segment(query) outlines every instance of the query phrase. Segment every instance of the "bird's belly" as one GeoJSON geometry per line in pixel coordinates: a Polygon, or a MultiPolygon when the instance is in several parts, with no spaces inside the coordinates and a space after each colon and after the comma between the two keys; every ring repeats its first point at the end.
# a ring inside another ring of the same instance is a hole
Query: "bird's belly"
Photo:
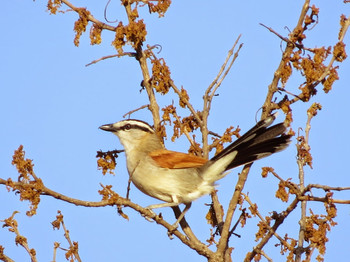
{"type": "Polygon", "coordinates": [[[143,163],[142,168],[136,167],[133,173],[129,172],[133,184],[142,192],[150,196],[166,202],[189,203],[203,195],[209,193],[213,189],[212,185],[205,189],[199,186],[204,182],[198,173],[198,169],[194,168],[180,169],[156,168],[154,166],[143,163]]]}

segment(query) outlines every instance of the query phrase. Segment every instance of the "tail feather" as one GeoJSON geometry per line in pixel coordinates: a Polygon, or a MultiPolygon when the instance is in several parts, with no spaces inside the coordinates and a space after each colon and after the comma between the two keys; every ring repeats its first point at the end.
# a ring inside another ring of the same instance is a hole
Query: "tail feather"
{"type": "Polygon", "coordinates": [[[272,115],[264,120],[258,122],[255,126],[222,151],[211,159],[211,163],[215,162],[224,157],[230,155],[232,156],[231,162],[226,166],[225,171],[241,165],[250,163],[254,161],[265,157],[277,152],[281,151],[287,147],[290,142],[291,136],[284,134],[286,127],[283,122],[270,127],[269,127],[273,122],[276,116],[272,115]]]}
{"type": "Polygon", "coordinates": [[[284,150],[288,145],[290,141],[290,135],[281,135],[281,136],[261,142],[257,144],[253,144],[246,148],[243,145],[241,148],[237,148],[237,154],[234,158],[232,162],[225,169],[228,170],[244,164],[247,164],[259,159],[266,157],[274,153],[284,150]]]}

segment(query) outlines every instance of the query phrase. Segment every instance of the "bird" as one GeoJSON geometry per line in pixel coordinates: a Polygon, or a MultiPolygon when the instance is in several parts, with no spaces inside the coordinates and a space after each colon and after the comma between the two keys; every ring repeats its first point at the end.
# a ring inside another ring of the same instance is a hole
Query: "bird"
{"type": "Polygon", "coordinates": [[[111,132],[119,138],[120,142],[124,148],[126,157],[126,164],[130,179],[135,186],[146,195],[157,199],[163,201],[163,203],[151,205],[145,207],[154,213],[153,209],[165,207],[174,207],[185,203],[185,207],[175,223],[173,227],[177,227],[182,218],[191,206],[192,202],[201,197],[209,194],[216,188],[216,182],[226,176],[232,168],[251,163],[257,160],[283,150],[288,146],[291,141],[291,136],[285,133],[287,127],[283,122],[271,126],[276,117],[276,113],[260,121],[243,135],[236,140],[210,159],[206,159],[201,157],[185,153],[167,150],[152,126],[142,120],[132,119],[127,119],[111,124],[106,124],[99,127],[102,130],[111,132]]]}

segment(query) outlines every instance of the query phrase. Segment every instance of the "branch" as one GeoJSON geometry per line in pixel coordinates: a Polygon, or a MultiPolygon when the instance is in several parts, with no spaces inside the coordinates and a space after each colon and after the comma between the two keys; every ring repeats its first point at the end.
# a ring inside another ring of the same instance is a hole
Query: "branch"
{"type": "Polygon", "coordinates": [[[350,187],[334,187],[325,185],[315,184],[309,184],[305,189],[304,191],[310,191],[311,188],[324,189],[322,190],[329,191],[331,190],[338,191],[350,190],[350,187]]]}
{"type": "Polygon", "coordinates": [[[57,216],[60,224],[62,225],[64,232],[64,236],[68,242],[69,244],[69,248],[66,253],[66,257],[71,257],[72,261],[74,256],[77,261],[81,262],[81,259],[78,252],[78,243],[76,242],[72,242],[70,238],[69,231],[66,227],[64,223],[63,216],[60,211],[58,211],[59,215],[57,216]]]}
{"type": "MultiPolygon", "coordinates": [[[[191,137],[186,128],[183,128],[183,132],[185,135],[188,141],[189,141],[193,148],[197,148],[196,147],[194,140],[191,137]]],[[[175,110],[172,114],[176,119],[181,126],[181,121],[179,117],[176,112],[175,110]]]]}
{"type": "MultiPolygon", "coordinates": [[[[281,72],[282,72],[286,62],[285,61],[290,57],[295,46],[294,44],[287,44],[287,45],[283,53],[283,55],[280,63],[274,74],[274,76],[271,83],[268,87],[268,92],[264,103],[262,107],[262,114],[261,119],[263,119],[267,117],[271,113],[272,109],[272,104],[271,104],[273,97],[275,93],[278,89],[277,87],[279,82],[281,78],[281,72]]],[[[308,9],[309,11],[309,6],[310,0],[305,0],[304,4],[301,11],[298,22],[293,31],[290,35],[291,35],[301,28],[302,28],[303,20],[304,22],[308,9]]]]}
{"type": "MultiPolygon", "coordinates": [[[[311,127],[310,123],[313,116],[313,115],[309,113],[309,109],[308,112],[308,116],[305,131],[305,140],[300,142],[300,146],[297,145],[298,155],[297,161],[299,172],[299,181],[300,185],[299,187],[302,192],[305,188],[304,183],[305,182],[304,175],[304,166],[306,165],[305,158],[300,156],[305,152],[303,152],[304,150],[309,154],[310,147],[308,142],[309,140],[309,134],[311,127]]],[[[295,255],[295,260],[296,262],[300,262],[302,258],[302,253],[304,252],[303,243],[304,245],[306,226],[306,212],[307,202],[303,200],[302,202],[301,200],[301,216],[299,222],[300,227],[299,230],[299,234],[298,243],[295,255]]]]}
{"type": "Polygon", "coordinates": [[[170,84],[174,91],[179,97],[180,99],[180,96],[182,100],[186,105],[190,111],[196,119],[198,122],[201,128],[202,128],[203,124],[202,119],[197,113],[197,112],[193,107],[189,101],[185,98],[182,97],[181,92],[177,87],[173,81],[172,79],[170,82],[170,84]]]}
{"type": "MultiPolygon", "coordinates": [[[[182,242],[186,245],[195,250],[201,255],[206,257],[210,257],[213,253],[207,246],[200,242],[193,241],[176,229],[174,230],[173,226],[164,220],[160,215],[156,215],[153,211],[142,207],[134,203],[127,199],[120,196],[116,193],[112,191],[114,194],[110,198],[104,199],[100,201],[85,201],[69,197],[54,191],[48,188],[42,184],[40,191],[40,195],[49,196],[65,202],[73,204],[77,206],[94,207],[116,206],[119,207],[129,207],[133,209],[139,213],[144,217],[146,217],[152,220],[161,225],[169,231],[174,235],[182,242]]],[[[28,184],[21,182],[16,182],[10,181],[14,186],[31,187],[32,190],[37,190],[34,184],[28,184]]],[[[0,184],[4,185],[9,186],[9,180],[5,180],[0,177],[0,184]]]]}
{"type": "Polygon", "coordinates": [[[288,206],[286,210],[275,216],[275,223],[267,233],[261,240],[253,249],[251,252],[248,252],[244,260],[244,262],[246,262],[250,261],[254,259],[255,255],[259,254],[263,248],[274,234],[277,230],[279,226],[283,223],[285,219],[296,207],[299,202],[299,198],[295,198],[292,203],[288,206]]]}
{"type": "MultiPolygon", "coordinates": [[[[88,21],[90,21],[97,24],[103,29],[109,30],[111,31],[115,31],[116,29],[116,27],[111,26],[105,23],[100,21],[90,14],[87,17],[88,21]]],[[[78,13],[80,8],[77,7],[73,5],[73,4],[66,0],[59,0],[63,3],[69,7],[74,11],[78,13]]]]}
{"type": "MultiPolygon", "coordinates": [[[[153,119],[155,128],[156,131],[160,130],[160,121],[161,123],[160,117],[159,106],[156,99],[153,87],[150,83],[150,79],[151,79],[148,67],[147,61],[148,55],[142,49],[142,45],[138,45],[138,46],[134,48],[136,52],[136,58],[139,63],[143,77],[143,85],[145,88],[148,96],[149,102],[150,100],[149,108],[152,114],[153,119]]],[[[133,22],[134,16],[133,11],[131,8],[131,2],[133,1],[124,1],[124,6],[128,17],[129,23],[133,22]]]]}
{"type": "MultiPolygon", "coordinates": [[[[36,251],[33,249],[29,248],[28,241],[27,243],[27,238],[20,234],[19,230],[18,229],[18,224],[14,217],[17,213],[20,213],[18,211],[14,211],[12,215],[8,218],[4,220],[1,220],[1,222],[5,222],[4,223],[2,227],[9,227],[9,231],[15,233],[16,236],[15,241],[16,245],[21,245],[26,251],[30,257],[32,262],[36,262],[38,261],[36,257],[36,251]]],[[[9,260],[3,260],[6,261],[12,261],[11,259],[9,260]]],[[[9,259],[9,258],[5,256],[5,259],[9,259]]]]}
{"type": "Polygon", "coordinates": [[[13,260],[9,257],[4,254],[4,247],[0,245],[0,260],[4,262],[16,262],[13,260]]]}
{"type": "MultiPolygon", "coordinates": [[[[325,79],[329,74],[332,67],[333,69],[333,65],[336,60],[336,55],[334,52],[333,55],[330,61],[324,71],[319,77],[319,78],[308,85],[310,89],[315,87],[325,80],[325,79]]],[[[345,20],[344,25],[341,29],[339,35],[339,41],[338,43],[342,42],[350,25],[350,17],[349,17],[345,20]]],[[[289,105],[290,105],[298,101],[304,101],[306,97],[306,95],[305,94],[301,92],[299,95],[295,95],[291,94],[295,97],[293,99],[289,101],[289,105]]],[[[287,93],[289,93],[285,90],[281,90],[283,91],[287,93]]]]}
{"type": "MultiPolygon", "coordinates": [[[[272,232],[275,237],[285,246],[288,247],[289,250],[292,250],[292,248],[287,241],[286,241],[273,230],[273,229],[262,216],[258,210],[256,209],[254,210],[256,214],[259,218],[265,225],[268,229],[268,230],[272,232]]],[[[243,193],[241,194],[245,197],[244,198],[248,203],[251,207],[253,207],[255,206],[252,202],[247,194],[243,193]]]]}
{"type": "Polygon", "coordinates": [[[54,242],[53,258],[53,262],[56,262],[57,249],[60,247],[60,243],[56,242],[54,242]]]}
{"type": "Polygon", "coordinates": [[[204,102],[202,118],[202,125],[201,129],[202,133],[203,148],[204,152],[204,157],[208,158],[209,153],[208,146],[208,119],[209,114],[211,107],[211,103],[214,96],[217,90],[218,89],[230,70],[233,64],[238,56],[239,52],[243,45],[244,44],[240,44],[237,51],[235,53],[233,52],[237,45],[241,35],[239,35],[235,42],[233,46],[229,51],[227,55],[226,59],[224,63],[221,67],[216,77],[206,90],[203,98],[204,102]],[[233,58],[228,66],[227,65],[231,58],[233,58]]]}
{"type": "Polygon", "coordinates": [[[123,117],[124,118],[127,116],[131,117],[129,116],[134,113],[135,112],[136,112],[145,108],[148,108],[149,110],[149,104],[145,105],[144,105],[136,109],[130,111],[124,114],[123,117]]]}
{"type": "Polygon", "coordinates": [[[94,64],[95,64],[103,60],[105,60],[111,58],[118,57],[118,58],[123,56],[136,57],[136,53],[134,52],[125,52],[121,54],[116,54],[112,55],[104,56],[98,59],[94,60],[91,62],[85,65],[86,67],[91,65],[94,64]]]}
{"type": "MultiPolygon", "coordinates": [[[[300,196],[297,198],[301,201],[312,201],[321,202],[325,203],[325,202],[329,201],[329,197],[316,197],[307,195],[305,196],[300,196]]],[[[332,203],[343,204],[350,204],[350,200],[343,200],[333,199],[333,197],[331,201],[332,203]]]]}
{"type": "MultiPolygon", "coordinates": [[[[180,222],[180,225],[185,234],[187,235],[189,239],[197,244],[197,245],[202,246],[203,244],[204,243],[200,242],[191,229],[188,224],[185,218],[186,217],[183,217],[180,222]]],[[[181,211],[179,207],[180,206],[174,206],[176,207],[172,207],[173,211],[175,215],[176,219],[178,219],[182,212],[181,211]]]]}
{"type": "Polygon", "coordinates": [[[244,166],[242,171],[238,178],[238,181],[235,187],[235,190],[229,204],[225,221],[222,230],[221,237],[217,246],[217,253],[222,254],[224,253],[227,247],[228,242],[230,234],[230,229],[233,216],[243,189],[248,176],[249,171],[252,164],[253,163],[244,166]]]}

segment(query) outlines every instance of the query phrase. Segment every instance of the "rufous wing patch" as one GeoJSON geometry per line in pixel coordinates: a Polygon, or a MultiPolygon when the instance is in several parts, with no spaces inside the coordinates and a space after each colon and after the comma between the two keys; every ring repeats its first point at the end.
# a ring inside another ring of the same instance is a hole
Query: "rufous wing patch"
{"type": "Polygon", "coordinates": [[[199,167],[206,163],[208,160],[203,158],[188,154],[179,152],[171,151],[164,149],[160,149],[149,153],[149,154],[152,159],[157,163],[157,165],[163,168],[177,169],[184,168],[188,168],[199,167]]]}

